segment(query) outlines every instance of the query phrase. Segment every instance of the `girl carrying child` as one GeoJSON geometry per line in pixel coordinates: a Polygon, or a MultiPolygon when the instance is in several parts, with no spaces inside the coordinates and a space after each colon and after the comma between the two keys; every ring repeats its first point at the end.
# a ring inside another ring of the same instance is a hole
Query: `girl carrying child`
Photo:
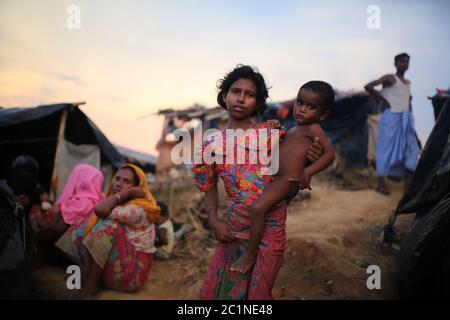
{"type": "MultiPolygon", "coordinates": [[[[285,201],[267,213],[261,243],[258,248],[258,252],[256,262],[250,272],[244,274],[231,270],[231,266],[235,263],[246,250],[250,234],[251,217],[250,211],[253,204],[272,180],[273,176],[262,174],[263,163],[250,163],[249,158],[249,149],[244,147],[245,157],[245,163],[227,163],[227,161],[218,161],[211,164],[207,161],[194,161],[194,172],[196,184],[200,190],[206,193],[206,199],[209,223],[216,237],[219,242],[217,246],[200,292],[200,299],[272,299],[271,292],[278,272],[282,264],[284,251],[286,246],[286,225],[287,205],[285,201]],[[218,193],[217,184],[219,176],[223,181],[227,195],[227,214],[224,222],[218,218],[218,193]]],[[[268,91],[263,76],[251,67],[240,65],[222,79],[218,86],[219,91],[216,102],[230,113],[227,129],[242,129],[269,130],[267,136],[271,137],[271,127],[265,123],[258,125],[251,119],[265,110],[268,91]]],[[[213,140],[207,139],[202,144],[202,156],[204,151],[213,140]]],[[[313,148],[309,142],[309,148],[306,152],[314,153],[313,148]]],[[[234,142],[234,147],[240,147],[239,142],[234,142]]],[[[271,143],[266,143],[270,147],[271,143]]]]}

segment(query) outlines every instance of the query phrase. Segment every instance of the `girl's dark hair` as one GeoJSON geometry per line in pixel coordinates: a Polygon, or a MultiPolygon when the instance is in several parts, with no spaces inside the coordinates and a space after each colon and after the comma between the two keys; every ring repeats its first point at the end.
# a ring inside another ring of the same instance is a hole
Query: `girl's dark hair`
{"type": "Polygon", "coordinates": [[[251,115],[254,116],[259,115],[263,113],[267,107],[266,100],[268,97],[268,89],[266,85],[265,81],[263,77],[256,68],[252,68],[251,66],[239,64],[236,68],[229,73],[222,79],[219,80],[217,86],[218,90],[217,101],[222,108],[227,109],[226,105],[223,98],[227,93],[233,83],[240,79],[247,79],[253,82],[257,89],[256,98],[257,104],[255,109],[251,115]]]}

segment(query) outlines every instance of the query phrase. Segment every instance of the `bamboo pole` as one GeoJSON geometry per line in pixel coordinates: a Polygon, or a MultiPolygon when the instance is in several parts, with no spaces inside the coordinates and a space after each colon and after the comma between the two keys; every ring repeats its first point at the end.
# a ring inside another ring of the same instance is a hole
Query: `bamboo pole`
{"type": "Polygon", "coordinates": [[[63,142],[64,138],[65,131],[67,119],[67,114],[69,110],[65,109],[61,116],[58,134],[54,161],[50,192],[50,197],[52,201],[56,201],[56,194],[59,182],[58,179],[59,179],[58,174],[60,164],[61,156],[61,143],[63,142]]]}

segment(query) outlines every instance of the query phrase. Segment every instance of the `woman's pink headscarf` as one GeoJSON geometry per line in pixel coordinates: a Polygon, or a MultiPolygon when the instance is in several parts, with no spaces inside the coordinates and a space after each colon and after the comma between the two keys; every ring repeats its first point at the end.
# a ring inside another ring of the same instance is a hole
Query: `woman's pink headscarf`
{"type": "Polygon", "coordinates": [[[102,173],[91,165],[81,164],[76,166],[72,171],[61,195],[56,203],[60,209],[65,222],[70,225],[82,219],[88,218],[94,211],[95,206],[106,197],[101,191],[104,178],[102,173]]]}

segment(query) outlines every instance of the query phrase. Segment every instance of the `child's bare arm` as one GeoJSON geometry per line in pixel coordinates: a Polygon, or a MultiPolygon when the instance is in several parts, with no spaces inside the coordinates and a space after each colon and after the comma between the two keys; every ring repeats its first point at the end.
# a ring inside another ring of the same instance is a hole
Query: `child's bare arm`
{"type": "Polygon", "coordinates": [[[307,167],[305,169],[303,173],[306,175],[312,176],[323,170],[331,164],[335,157],[333,148],[321,127],[317,124],[312,124],[309,128],[310,132],[314,137],[318,137],[319,141],[323,148],[323,154],[313,163],[307,167]]]}
{"type": "Polygon", "coordinates": [[[167,230],[164,228],[158,228],[157,226],[156,230],[156,234],[155,245],[159,246],[168,244],[168,239],[167,230]]]}

